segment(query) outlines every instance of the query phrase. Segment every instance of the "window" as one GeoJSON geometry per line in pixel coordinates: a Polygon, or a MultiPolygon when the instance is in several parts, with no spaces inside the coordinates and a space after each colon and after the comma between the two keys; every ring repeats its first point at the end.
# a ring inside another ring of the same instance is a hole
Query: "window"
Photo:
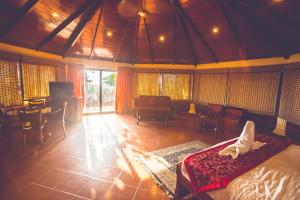
{"type": "Polygon", "coordinates": [[[57,68],[59,67],[46,66],[42,66],[33,64],[29,64],[25,63],[22,66],[23,77],[24,93],[24,99],[27,99],[36,98],[49,96],[49,82],[56,81],[57,79],[57,68]]]}
{"type": "Polygon", "coordinates": [[[14,105],[18,105],[22,104],[21,86],[20,83],[20,76],[17,62],[16,61],[12,61],[0,60],[0,103],[6,106],[14,105]]]}
{"type": "Polygon", "coordinates": [[[190,74],[163,74],[162,93],[162,95],[166,96],[170,96],[172,100],[189,100],[190,98],[190,91],[191,81],[192,79],[190,74]]]}
{"type": "Polygon", "coordinates": [[[279,116],[293,123],[300,125],[300,69],[293,70],[287,71],[284,72],[284,76],[280,103],[279,116]]]}
{"type": "Polygon", "coordinates": [[[227,86],[226,81],[227,83],[227,74],[225,73],[220,74],[216,74],[210,73],[212,74],[198,74],[196,75],[195,88],[195,97],[198,102],[206,104],[210,103],[215,104],[225,104],[226,92],[227,86]]]}
{"type": "Polygon", "coordinates": [[[230,73],[229,78],[228,105],[232,106],[246,109],[252,111],[271,115],[275,113],[276,100],[276,96],[279,82],[279,72],[257,72],[255,73],[230,73]]]}
{"type": "Polygon", "coordinates": [[[160,73],[137,73],[136,76],[136,96],[143,95],[157,95],[157,97],[160,93],[160,73]]]}

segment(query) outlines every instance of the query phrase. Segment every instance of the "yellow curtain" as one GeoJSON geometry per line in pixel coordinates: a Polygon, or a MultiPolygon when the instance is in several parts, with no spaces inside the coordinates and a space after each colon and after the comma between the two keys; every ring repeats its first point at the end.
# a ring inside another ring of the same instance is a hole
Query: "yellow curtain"
{"type": "Polygon", "coordinates": [[[136,96],[143,95],[159,95],[160,85],[160,74],[158,73],[137,73],[136,76],[136,96]]]}
{"type": "Polygon", "coordinates": [[[49,82],[57,81],[56,80],[57,75],[57,71],[56,67],[48,66],[42,66],[31,64],[24,63],[22,66],[23,77],[24,93],[24,99],[27,99],[36,98],[49,96],[49,82]]]}
{"type": "Polygon", "coordinates": [[[191,75],[187,74],[163,74],[163,81],[162,94],[165,96],[170,96],[172,100],[188,100],[190,97],[191,75]]]}
{"type": "Polygon", "coordinates": [[[22,104],[22,100],[20,82],[20,78],[19,74],[18,65],[16,61],[14,61],[0,60],[0,103],[4,105],[5,106],[9,106],[18,105],[22,104]]]}

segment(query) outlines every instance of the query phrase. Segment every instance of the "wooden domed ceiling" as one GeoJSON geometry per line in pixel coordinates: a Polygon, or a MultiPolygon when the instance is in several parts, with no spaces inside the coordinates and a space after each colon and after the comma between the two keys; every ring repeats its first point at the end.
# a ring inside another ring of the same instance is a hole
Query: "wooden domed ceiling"
{"type": "Polygon", "coordinates": [[[300,0],[295,0],[0,0],[0,36],[1,42],[69,57],[77,57],[99,59],[131,63],[177,63],[194,64],[282,56],[287,57],[294,53],[300,52],[300,0]]]}

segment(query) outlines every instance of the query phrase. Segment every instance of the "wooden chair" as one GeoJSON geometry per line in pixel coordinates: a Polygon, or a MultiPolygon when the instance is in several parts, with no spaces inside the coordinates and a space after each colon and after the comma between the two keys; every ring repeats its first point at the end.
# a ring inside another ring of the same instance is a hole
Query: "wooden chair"
{"type": "MultiPolygon", "coordinates": [[[[9,115],[7,113],[8,111],[6,107],[2,104],[0,104],[0,118],[1,136],[4,138],[10,142],[8,143],[11,143],[12,135],[13,130],[17,130],[20,128],[20,124],[19,119],[17,115],[9,115]]],[[[15,113],[17,114],[17,112],[15,113]]]]}
{"type": "Polygon", "coordinates": [[[35,108],[42,109],[45,105],[45,100],[41,99],[36,99],[34,100],[29,100],[28,105],[29,108],[35,108]]]}
{"type": "Polygon", "coordinates": [[[203,129],[210,129],[214,132],[216,137],[217,137],[219,133],[223,131],[223,120],[222,116],[224,107],[223,105],[215,104],[209,104],[204,112],[200,113],[199,118],[199,129],[200,133],[203,129]]]}
{"type": "Polygon", "coordinates": [[[49,125],[52,130],[57,128],[57,127],[62,129],[65,137],[67,137],[65,125],[65,120],[66,108],[68,103],[65,100],[64,102],[59,104],[62,106],[58,106],[58,103],[57,103],[50,108],[54,111],[48,114],[47,115],[47,119],[49,123],[49,125]]]}
{"type": "Polygon", "coordinates": [[[44,131],[46,130],[46,125],[47,121],[44,119],[42,114],[41,109],[26,109],[22,110],[19,110],[19,113],[21,125],[21,130],[23,134],[23,147],[25,150],[27,143],[27,137],[30,133],[31,134],[38,137],[41,146],[43,146],[44,131]]]}

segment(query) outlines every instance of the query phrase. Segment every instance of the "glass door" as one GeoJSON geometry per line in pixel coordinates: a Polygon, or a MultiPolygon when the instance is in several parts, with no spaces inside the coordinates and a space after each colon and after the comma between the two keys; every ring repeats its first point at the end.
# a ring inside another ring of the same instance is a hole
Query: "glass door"
{"type": "Polygon", "coordinates": [[[101,101],[102,112],[111,112],[115,111],[115,104],[116,86],[116,79],[117,73],[113,71],[102,71],[102,87],[101,91],[102,95],[102,103],[101,101]]]}
{"type": "Polygon", "coordinates": [[[88,70],[84,70],[85,86],[85,98],[84,113],[92,113],[107,112],[111,112],[115,111],[115,102],[116,84],[116,80],[117,72],[113,71],[106,71],[91,69],[86,69],[88,70]]]}

